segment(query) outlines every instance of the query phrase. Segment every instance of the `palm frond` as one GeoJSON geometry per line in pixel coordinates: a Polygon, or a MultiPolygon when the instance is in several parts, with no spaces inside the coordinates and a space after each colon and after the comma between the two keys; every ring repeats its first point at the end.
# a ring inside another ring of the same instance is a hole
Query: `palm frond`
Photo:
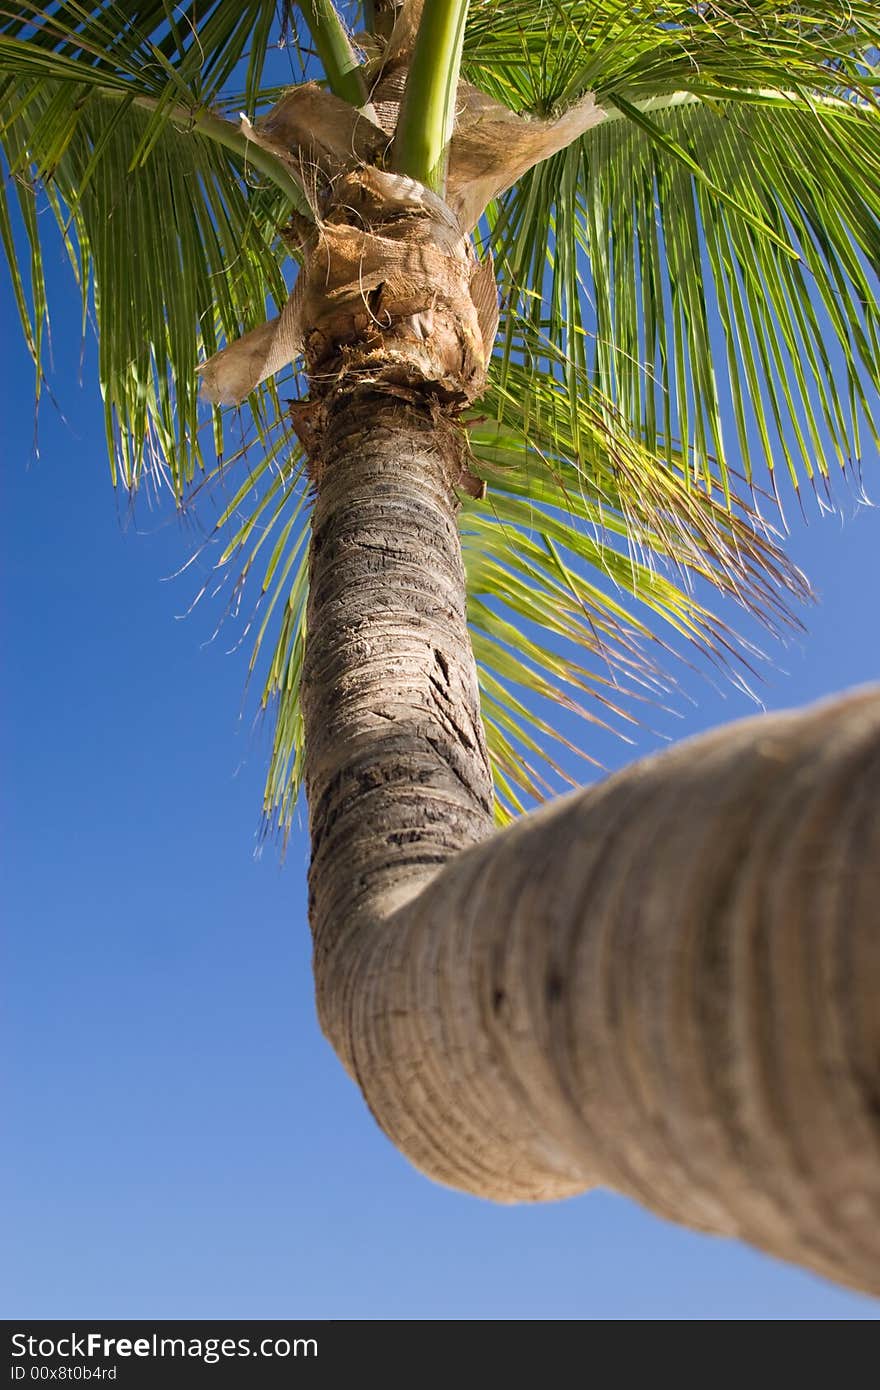
{"type": "MultiPolygon", "coordinates": [[[[0,192],[0,229],[25,335],[42,380],[42,351],[49,311],[43,263],[43,208],[55,216],[81,288],[84,320],[93,312],[99,343],[99,369],[113,477],[134,489],[145,471],[167,475],[178,498],[202,465],[207,450],[224,448],[222,418],[199,406],[197,366],[220,342],[262,322],[270,305],[281,306],[288,296],[282,265],[288,254],[276,234],[289,215],[293,191],[265,178],[259,167],[264,157],[209,110],[207,103],[238,66],[251,39],[265,49],[266,5],[250,4],[230,16],[229,7],[215,7],[195,32],[186,17],[169,20],[170,6],[147,6],[136,14],[107,4],[92,12],[74,4],[0,12],[0,133],[10,175],[0,192]],[[13,207],[17,209],[31,255],[27,270],[16,255],[13,207]],[[160,42],[148,38],[151,26],[165,32],[160,42]]],[[[252,400],[256,418],[265,425],[278,414],[277,396],[268,387],[252,400]]],[[[263,65],[250,56],[245,74],[247,90],[255,93],[263,65]]]]}
{"type": "Polygon", "coordinates": [[[820,112],[791,107],[685,105],[654,114],[650,123],[621,120],[601,126],[524,179],[494,223],[506,295],[607,394],[650,448],[689,450],[708,483],[711,457],[719,459],[722,487],[734,460],[751,480],[756,456],[772,474],[778,458],[785,458],[795,487],[802,476],[828,475],[827,439],[841,467],[860,462],[864,437],[879,440],[870,400],[880,385],[877,284],[880,261],[880,113],[820,112]],[[691,150],[707,178],[698,178],[671,152],[667,139],[691,150]],[[729,404],[736,424],[738,455],[725,438],[721,419],[729,404]],[[731,206],[731,195],[755,215],[749,221],[731,206]],[[758,219],[773,229],[775,240],[755,229],[758,219]],[[713,194],[715,184],[729,191],[723,202],[713,194]]]}
{"type": "Polygon", "coordinates": [[[272,30],[278,28],[285,41],[290,37],[291,81],[302,77],[303,57],[293,29],[293,4],[286,0],[267,4],[264,0],[244,0],[233,6],[218,0],[193,0],[180,6],[165,0],[145,0],[128,6],[109,0],[87,5],[66,0],[51,0],[47,4],[5,2],[0,7],[0,52],[4,66],[45,76],[48,54],[56,61],[50,75],[60,79],[65,63],[76,80],[123,90],[131,86],[134,93],[187,103],[194,109],[220,104],[231,79],[243,80],[245,105],[251,110],[264,103],[263,76],[271,46],[272,30]]]}
{"type": "Polygon", "coordinates": [[[866,440],[879,440],[871,400],[879,384],[877,276],[880,265],[880,122],[875,73],[864,56],[880,42],[877,7],[865,5],[733,5],[665,6],[652,15],[610,2],[563,8],[576,36],[562,46],[569,66],[559,73],[551,61],[552,25],[529,21],[526,34],[514,43],[517,3],[497,15],[495,77],[480,66],[494,50],[474,43],[471,76],[505,90],[517,72],[518,98],[533,110],[591,87],[607,107],[608,119],[523,179],[489,218],[504,295],[610,398],[650,449],[685,449],[710,483],[714,456],[723,489],[734,464],[751,480],[756,459],[770,470],[783,458],[793,481],[829,473],[828,445],[841,466],[858,466],[866,440]],[[531,41],[542,46],[543,62],[523,64],[531,41]],[[724,437],[723,414],[735,420],[736,444],[724,437]]]}
{"type": "Polygon", "coordinates": [[[873,78],[866,57],[880,46],[880,20],[873,0],[707,0],[703,3],[668,0],[662,4],[635,6],[625,0],[472,0],[462,68],[470,81],[519,110],[545,114],[591,90],[602,104],[613,105],[619,96],[631,102],[658,102],[682,94],[709,100],[732,97],[753,101],[760,93],[799,90],[833,97],[845,92],[873,101],[873,78]]]}
{"type": "MultiPolygon", "coordinates": [[[[725,666],[734,679],[746,678],[757,653],[713,614],[708,595],[714,589],[756,617],[778,637],[797,621],[791,606],[810,598],[806,580],[777,547],[773,532],[748,502],[705,486],[691,484],[687,457],[654,454],[633,438],[625,419],[567,364],[579,390],[574,407],[553,349],[538,350],[523,324],[517,339],[519,361],[499,357],[480,407],[486,416],[471,427],[472,470],[489,484],[486,498],[465,503],[462,526],[472,630],[488,709],[490,752],[508,782],[533,799],[542,800],[547,784],[558,790],[552,726],[527,714],[521,696],[529,693],[528,709],[545,700],[620,730],[620,719],[631,719],[635,701],[660,701],[670,688],[673,651],[683,643],[702,659],[725,666]]],[[[519,807],[501,797],[501,814],[519,807]]]]}
{"type": "MultiPolygon", "coordinates": [[[[574,417],[555,350],[534,344],[524,323],[518,340],[520,363],[496,359],[488,388],[468,429],[472,470],[489,484],[485,499],[463,498],[461,529],[468,585],[468,611],[496,789],[498,821],[557,791],[569,778],[558,763],[560,750],[581,751],[555,728],[553,707],[624,735],[638,708],[651,709],[673,689],[676,644],[745,683],[757,653],[713,614],[707,595],[713,589],[748,610],[778,636],[797,623],[791,606],[809,598],[808,583],[776,546],[772,532],[750,505],[688,482],[685,459],[654,455],[632,438],[621,416],[592,392],[579,394],[574,417]]],[[[217,521],[218,532],[235,518],[237,530],[222,552],[221,567],[248,548],[245,575],[264,546],[269,557],[249,626],[259,624],[248,668],[265,667],[260,708],[274,710],[273,746],[264,794],[264,830],[285,840],[301,786],[303,743],[300,697],[307,589],[307,482],[292,464],[284,464],[266,487],[257,472],[249,476],[217,521]]]]}

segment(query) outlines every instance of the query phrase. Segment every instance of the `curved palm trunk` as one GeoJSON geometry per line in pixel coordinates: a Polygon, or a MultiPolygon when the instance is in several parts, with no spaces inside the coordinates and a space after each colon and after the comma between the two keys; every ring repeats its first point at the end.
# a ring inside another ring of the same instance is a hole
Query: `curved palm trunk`
{"type": "MultiPolygon", "coordinates": [[[[498,317],[491,267],[479,263],[454,211],[420,185],[372,167],[335,178],[318,228],[310,232],[286,323],[303,344],[313,395],[293,409],[316,485],[303,694],[307,784],[313,849],[309,893],[319,1011],[323,1027],[388,1135],[415,1164],[442,1182],[503,1202],[561,1197],[601,1184],[628,1193],[674,1221],[736,1236],[849,1284],[880,1292],[880,694],[867,691],[799,715],[751,720],[683,745],[492,835],[492,788],[465,612],[465,584],[456,523],[456,486],[466,478],[455,414],[480,392],[498,317]]],[[[265,371],[265,344],[251,335],[208,366],[228,370],[265,371]]]]}
{"type": "Polygon", "coordinates": [[[455,520],[456,437],[434,410],[364,392],[335,399],[326,426],[315,510],[305,696],[307,777],[314,852],[309,882],[321,1023],[387,1133],[415,1164],[442,1182],[502,1201],[561,1197],[599,1184],[628,1193],[663,1215],[703,1230],[735,1235],[848,1284],[880,1293],[880,775],[880,696],[870,690],[801,714],[747,720],[635,765],[594,790],[574,794],[489,839],[491,789],[465,617],[464,583],[455,520]]]}

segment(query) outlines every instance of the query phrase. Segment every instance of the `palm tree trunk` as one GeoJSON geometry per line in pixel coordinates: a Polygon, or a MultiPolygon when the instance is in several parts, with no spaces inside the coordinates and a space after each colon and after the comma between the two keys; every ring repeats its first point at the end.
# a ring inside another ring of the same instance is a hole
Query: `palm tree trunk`
{"type": "Polygon", "coordinates": [[[880,1292],[880,818],[880,696],[869,690],[800,714],[749,720],[676,747],[491,836],[491,785],[467,627],[454,486],[460,464],[454,431],[433,408],[367,392],[337,398],[328,413],[317,480],[305,692],[307,779],[313,847],[310,894],[320,1021],[384,1129],[414,1163],[440,1181],[501,1202],[555,1198],[603,1185],[629,1194],[665,1216],[703,1230],[734,1235],[856,1287],[880,1292]]]}
{"type": "Polygon", "coordinates": [[[682,745],[493,835],[492,786],[466,618],[465,582],[456,523],[456,487],[466,475],[456,413],[480,393],[498,319],[494,283],[449,207],[411,178],[360,168],[334,180],[320,227],[308,235],[291,318],[303,344],[313,397],[293,410],[315,483],[303,707],[311,837],[310,906],[319,1014],[323,1027],[386,1133],[414,1163],[440,1181],[501,1202],[555,1198],[603,1185],[630,1194],[663,1215],[701,1229],[735,1236],[857,1287],[880,1290],[880,695],[867,691],[799,715],[752,720],[682,745]]]}
{"type": "Polygon", "coordinates": [[[492,778],[480,714],[477,674],[467,629],[464,574],[456,520],[455,484],[461,471],[460,441],[454,429],[425,408],[367,391],[336,396],[323,430],[319,482],[312,520],[308,633],[303,699],[306,728],[306,776],[312,847],[310,900],[319,978],[330,987],[319,989],[319,1008],[329,1033],[343,1039],[334,969],[354,943],[371,936],[405,901],[418,894],[443,863],[492,832],[492,778]]]}

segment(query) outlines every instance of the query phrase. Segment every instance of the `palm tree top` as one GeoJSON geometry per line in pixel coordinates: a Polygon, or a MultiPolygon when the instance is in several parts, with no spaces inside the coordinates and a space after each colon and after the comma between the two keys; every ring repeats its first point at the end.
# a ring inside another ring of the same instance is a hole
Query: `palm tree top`
{"type": "MultiPolygon", "coordinates": [[[[823,492],[835,470],[855,473],[876,452],[880,363],[876,286],[880,257],[880,118],[876,69],[880,24],[875,3],[676,3],[636,8],[619,0],[430,0],[446,16],[451,54],[436,82],[443,172],[454,180],[503,108],[510,131],[558,129],[576,111],[589,114],[571,136],[468,208],[481,252],[494,256],[502,321],[484,392],[462,417],[471,456],[461,515],[469,585],[470,616],[502,819],[554,784],[553,727],[525,703],[546,697],[602,721],[632,718],[634,697],[663,692],[664,630],[713,657],[749,656],[707,607],[706,582],[780,629],[807,585],[778,549],[761,490],[799,492],[806,480],[823,492]],[[458,125],[444,127],[459,62],[458,125]],[[474,90],[491,101],[469,132],[474,90]]],[[[244,410],[207,405],[199,396],[199,365],[288,304],[304,222],[320,219],[321,160],[305,164],[264,137],[293,88],[315,81],[362,123],[391,137],[387,99],[401,95],[422,5],[368,4],[365,15],[318,0],[301,7],[249,0],[237,5],[0,5],[0,116],[8,175],[0,195],[0,229],[40,394],[50,309],[44,267],[48,227],[60,234],[82,292],[83,322],[95,325],[112,480],[134,491],[146,477],[167,482],[180,506],[227,487],[210,540],[236,595],[252,577],[260,594],[251,667],[262,665],[262,701],[277,711],[265,806],[267,823],[289,826],[303,762],[299,689],[304,637],[308,484],[283,399],[301,390],[296,371],[255,384],[244,410]],[[287,70],[270,57],[280,34],[287,70]]],[[[437,156],[402,134],[374,158],[409,172],[437,156]]],[[[408,119],[410,131],[431,124],[421,109],[408,119]]]]}

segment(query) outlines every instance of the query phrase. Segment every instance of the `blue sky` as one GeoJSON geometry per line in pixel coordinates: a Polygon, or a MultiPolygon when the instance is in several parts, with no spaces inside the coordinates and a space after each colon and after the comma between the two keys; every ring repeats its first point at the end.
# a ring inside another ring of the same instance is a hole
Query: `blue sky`
{"type": "MultiPolygon", "coordinates": [[[[2,555],[2,897],[7,927],[4,1018],[10,1060],[3,1150],[6,1256],[1,1295],[5,1317],[213,1317],[701,1319],[876,1319],[880,1306],[731,1243],[688,1234],[607,1193],[532,1209],[501,1209],[436,1187],[415,1173],[384,1139],[317,1030],[312,999],[305,906],[306,838],[295,833],[283,868],[271,847],[254,857],[267,740],[254,731],[252,704],[241,714],[247,648],[229,656],[234,631],[210,644],[220,602],[178,621],[200,585],[193,569],[170,581],[197,543],[169,506],[139,502],[133,517],[109,484],[93,349],[87,346],[82,373],[78,299],[57,258],[52,385],[59,405],[43,402],[35,457],[31,367],[18,337],[7,283],[0,298],[7,349],[3,376],[2,555]]],[[[880,514],[839,488],[840,516],[792,518],[791,552],[819,590],[807,637],[775,655],[762,692],[768,708],[789,707],[878,676],[876,558],[880,545],[880,514]]],[[[744,696],[685,672],[681,719],[657,718],[659,732],[675,738],[755,710],[744,696]]],[[[599,752],[613,766],[632,754],[606,741],[599,752]]],[[[880,496],[875,460],[866,466],[867,489],[880,496]]],[[[636,751],[658,746],[646,731],[636,751]]]]}

